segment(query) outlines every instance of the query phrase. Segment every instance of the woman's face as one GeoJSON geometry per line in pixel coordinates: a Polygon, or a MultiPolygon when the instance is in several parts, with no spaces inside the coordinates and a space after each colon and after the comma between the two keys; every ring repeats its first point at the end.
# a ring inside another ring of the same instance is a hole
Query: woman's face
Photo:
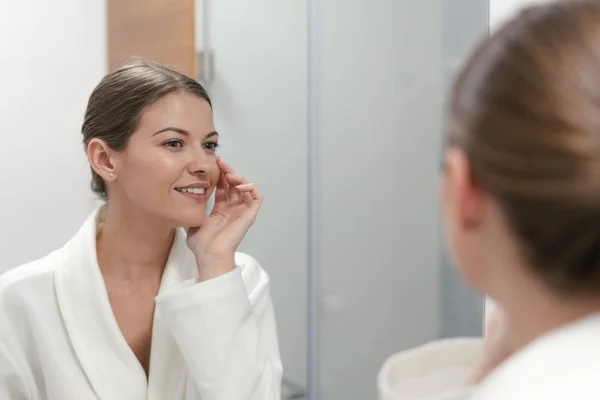
{"type": "Polygon", "coordinates": [[[220,172],[217,166],[216,149],[218,145],[218,136],[214,128],[212,110],[207,101],[193,94],[182,92],[175,92],[167,95],[150,106],[142,115],[137,129],[132,135],[125,150],[111,154],[115,178],[110,184],[110,201],[116,200],[134,207],[159,219],[174,227],[193,227],[200,226],[205,218],[207,202],[220,176],[220,172]]]}

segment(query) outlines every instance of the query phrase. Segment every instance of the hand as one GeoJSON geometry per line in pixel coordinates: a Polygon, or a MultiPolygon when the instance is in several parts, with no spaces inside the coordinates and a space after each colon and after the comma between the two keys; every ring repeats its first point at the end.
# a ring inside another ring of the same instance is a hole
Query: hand
{"type": "Polygon", "coordinates": [[[486,324],[486,330],[482,353],[478,362],[473,370],[469,379],[469,384],[477,384],[484,380],[492,371],[513,354],[514,349],[510,342],[508,321],[504,312],[496,305],[486,324]]]}
{"type": "Polygon", "coordinates": [[[233,169],[227,164],[218,159],[217,164],[221,172],[216,188],[215,197],[215,203],[212,211],[200,227],[188,229],[187,244],[195,255],[201,282],[222,275],[235,269],[235,252],[238,246],[254,222],[263,200],[263,196],[252,183],[248,183],[243,177],[236,175],[233,169]]]}

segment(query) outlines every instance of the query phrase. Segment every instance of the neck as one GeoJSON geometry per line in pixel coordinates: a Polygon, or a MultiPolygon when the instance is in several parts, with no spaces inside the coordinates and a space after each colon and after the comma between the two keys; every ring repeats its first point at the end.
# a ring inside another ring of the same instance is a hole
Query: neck
{"type": "Polygon", "coordinates": [[[505,312],[508,320],[511,344],[516,352],[546,334],[552,331],[595,313],[600,312],[600,298],[596,296],[580,296],[562,297],[554,294],[535,278],[530,277],[526,280],[512,280],[511,287],[507,295],[498,301],[505,312]]]}
{"type": "Polygon", "coordinates": [[[146,215],[130,210],[125,210],[115,205],[107,205],[101,211],[99,217],[97,243],[98,262],[103,275],[134,282],[142,282],[150,279],[154,281],[161,276],[167,261],[174,238],[175,230],[166,226],[146,215]]]}

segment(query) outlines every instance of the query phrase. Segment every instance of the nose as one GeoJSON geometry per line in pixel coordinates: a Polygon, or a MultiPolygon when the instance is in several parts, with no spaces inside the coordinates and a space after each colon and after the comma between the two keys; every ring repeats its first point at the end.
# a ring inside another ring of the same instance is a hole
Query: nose
{"type": "Polygon", "coordinates": [[[211,167],[210,162],[210,158],[202,151],[198,152],[195,152],[192,157],[188,163],[188,172],[193,175],[207,175],[209,172],[211,167]]]}

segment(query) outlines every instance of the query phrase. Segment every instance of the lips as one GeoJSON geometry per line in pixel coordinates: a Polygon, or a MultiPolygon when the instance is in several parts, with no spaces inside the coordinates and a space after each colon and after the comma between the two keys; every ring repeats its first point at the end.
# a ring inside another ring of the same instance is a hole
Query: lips
{"type": "Polygon", "coordinates": [[[176,187],[175,190],[179,192],[184,194],[201,195],[205,194],[206,191],[210,189],[210,183],[207,181],[199,181],[201,182],[196,182],[180,187],[176,187]]]}
{"type": "Polygon", "coordinates": [[[195,187],[188,187],[184,188],[176,188],[175,190],[182,193],[187,193],[199,195],[204,194],[206,190],[205,188],[195,187]]]}

